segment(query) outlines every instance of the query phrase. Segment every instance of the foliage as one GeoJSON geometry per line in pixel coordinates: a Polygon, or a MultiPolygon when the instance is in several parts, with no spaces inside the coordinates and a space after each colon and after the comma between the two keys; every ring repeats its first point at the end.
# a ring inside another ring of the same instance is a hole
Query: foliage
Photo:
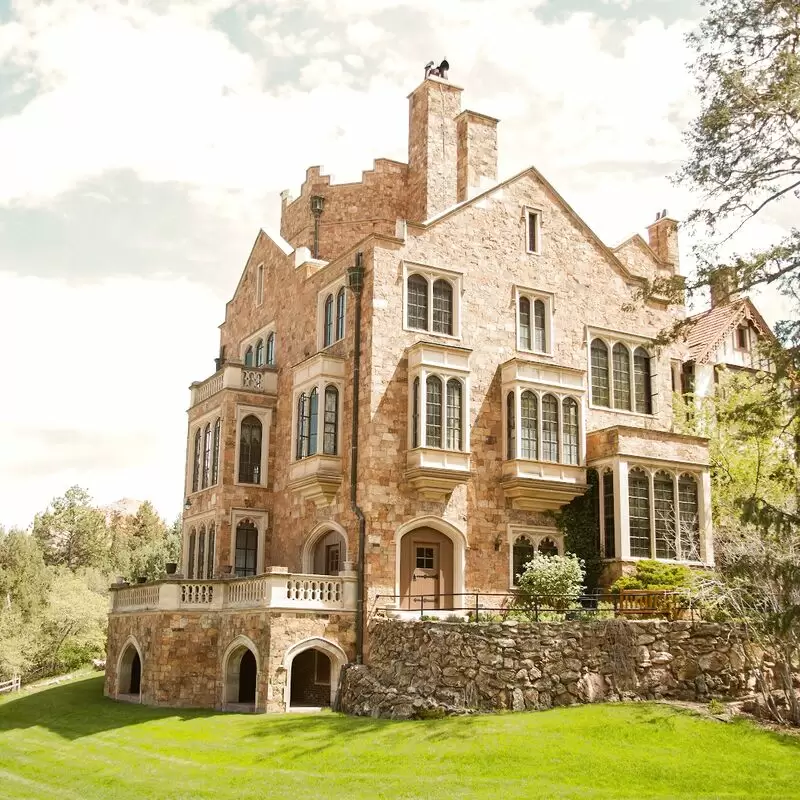
{"type": "Polygon", "coordinates": [[[535,551],[532,559],[525,566],[525,570],[520,576],[515,595],[515,606],[530,618],[535,618],[539,607],[544,606],[565,611],[581,594],[585,572],[583,562],[573,554],[548,556],[535,551]]]}
{"type": "Polygon", "coordinates": [[[599,503],[598,499],[599,485],[599,478],[596,470],[587,470],[588,489],[584,495],[575,498],[555,514],[557,527],[564,533],[566,551],[574,554],[583,562],[585,569],[585,584],[592,588],[598,586],[603,564],[599,547],[600,539],[600,532],[598,515],[599,503]]]}
{"type": "Polygon", "coordinates": [[[717,716],[725,713],[727,707],[721,702],[715,698],[712,698],[709,702],[707,707],[710,714],[717,716]]]}
{"type": "Polygon", "coordinates": [[[611,587],[611,591],[616,593],[623,589],[640,590],[669,590],[691,588],[695,583],[695,574],[687,567],[680,564],[663,562],[652,560],[642,560],[636,562],[636,570],[634,574],[620,577],[611,587]]]}

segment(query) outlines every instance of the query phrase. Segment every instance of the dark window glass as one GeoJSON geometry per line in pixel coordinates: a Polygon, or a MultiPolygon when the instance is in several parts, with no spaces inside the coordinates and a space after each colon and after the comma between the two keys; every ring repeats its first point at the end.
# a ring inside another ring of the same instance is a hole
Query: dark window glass
{"type": "Polygon", "coordinates": [[[298,459],[306,457],[308,453],[310,423],[308,397],[305,393],[301,393],[298,398],[297,405],[296,457],[298,459]]]}
{"type": "Polygon", "coordinates": [[[564,444],[564,461],[566,464],[575,465],[579,464],[579,414],[577,402],[572,398],[565,398],[563,401],[563,413],[562,424],[564,444]]]}
{"type": "Polygon", "coordinates": [[[325,390],[324,428],[323,453],[330,455],[336,455],[338,451],[338,402],[339,394],[338,389],[334,386],[328,385],[325,390]]]}
{"type": "Polygon", "coordinates": [[[462,429],[462,385],[460,381],[456,379],[450,379],[447,383],[447,448],[454,450],[463,450],[462,429]]]}
{"type": "Polygon", "coordinates": [[[220,450],[221,428],[221,419],[218,417],[214,425],[213,440],[213,450],[211,476],[211,484],[214,485],[218,482],[219,476],[219,460],[220,450]]]}
{"type": "Polygon", "coordinates": [[[748,330],[747,326],[741,326],[736,329],[736,342],[739,349],[747,350],[749,346],[748,330]]]}
{"type": "Polygon", "coordinates": [[[203,458],[202,481],[202,488],[208,487],[210,482],[212,450],[212,436],[210,422],[205,427],[203,439],[203,458]]]}
{"type": "Polygon", "coordinates": [[[337,575],[340,570],[340,546],[339,542],[334,544],[326,545],[325,550],[325,574],[330,575],[337,575]]]}
{"type": "Polygon", "coordinates": [[[426,445],[429,447],[442,447],[442,382],[437,376],[431,376],[427,378],[427,390],[426,401],[427,405],[426,414],[426,445]]]}
{"type": "Polygon", "coordinates": [[[631,410],[630,379],[630,354],[626,346],[621,343],[616,343],[613,348],[613,376],[614,398],[614,409],[631,410]]]}
{"type": "Polygon", "coordinates": [[[678,483],[680,526],[680,557],[685,560],[701,561],[700,547],[698,489],[697,482],[692,475],[681,475],[678,483]]]}
{"type": "Polygon", "coordinates": [[[275,366],[275,336],[274,332],[270,333],[267,339],[266,354],[266,364],[271,366],[275,366]]]}
{"type": "Polygon", "coordinates": [[[520,575],[525,571],[526,564],[533,558],[534,552],[534,548],[530,540],[525,535],[517,538],[513,545],[512,566],[512,571],[513,585],[518,585],[520,575]]]}
{"type": "Polygon", "coordinates": [[[528,459],[538,459],[538,397],[532,392],[527,390],[522,393],[521,398],[520,432],[521,442],[520,458],[528,459]]]}
{"type": "Polygon", "coordinates": [[[265,362],[264,358],[264,343],[262,339],[259,339],[256,346],[255,355],[255,366],[263,366],[265,362]]]}
{"type": "Polygon", "coordinates": [[[450,335],[453,335],[453,289],[451,284],[447,280],[439,279],[433,283],[433,331],[450,335]]]}
{"type": "Polygon", "coordinates": [[[527,230],[527,249],[531,252],[539,253],[539,245],[538,236],[539,232],[538,227],[539,215],[534,212],[529,212],[527,220],[528,221],[527,230]]]}
{"type": "Polygon", "coordinates": [[[516,459],[516,442],[515,397],[513,392],[509,392],[507,396],[507,459],[516,459]]]}
{"type": "Polygon", "coordinates": [[[407,285],[407,327],[424,330],[428,330],[428,282],[421,276],[417,275],[413,275],[408,278],[407,285]]]}
{"type": "Polygon", "coordinates": [[[532,350],[531,322],[530,305],[530,300],[526,297],[519,297],[520,347],[523,349],[532,350]]]}
{"type": "Polygon", "coordinates": [[[209,528],[208,536],[207,559],[206,577],[210,579],[214,577],[215,547],[215,526],[213,522],[209,528]]]}
{"type": "Polygon", "coordinates": [[[558,549],[556,543],[548,537],[546,537],[540,541],[538,548],[538,552],[543,555],[550,556],[554,556],[558,555],[558,549]]]}
{"type": "Polygon", "coordinates": [[[647,351],[643,347],[638,347],[634,352],[634,378],[635,400],[635,410],[640,413],[648,414],[652,414],[652,409],[650,357],[647,351]]]}
{"type": "Polygon", "coordinates": [[[420,421],[419,417],[420,411],[420,382],[418,377],[414,379],[412,389],[412,447],[415,448],[419,446],[419,425],[420,421]]]}
{"type": "Polygon", "coordinates": [[[237,577],[248,577],[256,574],[256,569],[258,538],[258,531],[251,521],[241,521],[237,527],[236,534],[235,565],[235,573],[237,577]]]}
{"type": "Polygon", "coordinates": [[[648,558],[652,557],[650,530],[650,507],[649,484],[648,476],[640,469],[632,469],[629,474],[629,512],[630,552],[631,556],[648,558]]]}
{"type": "Polygon", "coordinates": [[[591,398],[594,405],[606,407],[610,407],[609,372],[609,358],[607,345],[601,339],[594,339],[591,344],[591,398]]]}
{"type": "Polygon", "coordinates": [[[197,552],[197,578],[201,580],[205,578],[205,546],[206,534],[204,526],[200,528],[198,537],[197,552]]]}
{"type": "Polygon", "coordinates": [[[547,352],[546,329],[546,322],[545,303],[540,299],[534,300],[534,349],[543,352],[547,352]]]}
{"type": "Polygon", "coordinates": [[[324,305],[324,321],[323,346],[326,347],[333,343],[334,327],[334,303],[333,294],[327,296],[324,305]]]}
{"type": "Polygon", "coordinates": [[[559,407],[558,400],[552,395],[547,394],[542,399],[542,460],[557,462],[559,459],[559,436],[558,427],[559,407]]]}
{"type": "Polygon", "coordinates": [[[338,291],[336,305],[336,330],[335,335],[337,341],[343,339],[344,335],[345,319],[345,288],[341,287],[338,291]]]}
{"type": "Polygon", "coordinates": [[[308,404],[309,414],[308,437],[308,450],[307,455],[315,455],[317,451],[318,419],[318,393],[315,387],[310,392],[308,404]]]}
{"type": "Polygon", "coordinates": [[[252,367],[254,362],[254,355],[252,346],[248,346],[245,352],[245,356],[244,363],[246,367],[252,367]]]}
{"type": "Polygon", "coordinates": [[[603,517],[605,558],[611,558],[615,557],[615,516],[614,493],[614,481],[612,472],[608,471],[603,473],[602,481],[603,501],[604,512],[603,517]]]}
{"type": "Polygon", "coordinates": [[[654,475],[653,484],[653,496],[655,531],[655,542],[656,558],[667,559],[675,559],[677,554],[676,547],[676,516],[673,475],[659,471],[654,475]]]}
{"type": "Polygon", "coordinates": [[[198,491],[200,487],[200,481],[202,457],[201,446],[202,448],[201,440],[202,436],[200,427],[198,428],[195,434],[194,442],[193,459],[192,493],[198,491]]]}
{"type": "Polygon", "coordinates": [[[240,431],[239,466],[239,483],[259,484],[261,480],[260,472],[262,449],[262,424],[254,415],[249,415],[242,420],[240,431]]]}
{"type": "Polygon", "coordinates": [[[418,546],[416,549],[416,568],[423,569],[435,569],[434,547],[424,547],[418,546]]]}
{"type": "Polygon", "coordinates": [[[187,577],[192,580],[195,576],[195,559],[196,537],[196,531],[192,529],[189,536],[188,545],[188,550],[187,577]]]}

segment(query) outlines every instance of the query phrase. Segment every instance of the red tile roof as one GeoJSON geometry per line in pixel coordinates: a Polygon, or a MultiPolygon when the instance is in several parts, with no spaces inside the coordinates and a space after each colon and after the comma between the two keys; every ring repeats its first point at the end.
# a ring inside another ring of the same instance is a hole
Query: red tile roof
{"type": "Polygon", "coordinates": [[[773,336],[771,330],[749,298],[740,298],[688,318],[690,325],[687,332],[687,341],[691,358],[700,364],[709,360],[727,335],[744,320],[750,321],[761,335],[773,336]]]}

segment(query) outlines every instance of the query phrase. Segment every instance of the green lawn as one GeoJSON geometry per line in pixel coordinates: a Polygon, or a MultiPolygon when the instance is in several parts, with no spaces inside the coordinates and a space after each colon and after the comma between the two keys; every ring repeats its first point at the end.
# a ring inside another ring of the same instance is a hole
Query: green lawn
{"type": "Polygon", "coordinates": [[[0,701],[0,798],[56,800],[215,798],[282,798],[324,800],[332,798],[582,798],[800,798],[800,739],[759,731],[747,723],[724,724],[652,704],[586,706],[542,712],[409,722],[393,722],[350,718],[334,714],[263,716],[157,709],[111,702],[102,697],[102,678],[93,675],[74,682],[0,701]]]}

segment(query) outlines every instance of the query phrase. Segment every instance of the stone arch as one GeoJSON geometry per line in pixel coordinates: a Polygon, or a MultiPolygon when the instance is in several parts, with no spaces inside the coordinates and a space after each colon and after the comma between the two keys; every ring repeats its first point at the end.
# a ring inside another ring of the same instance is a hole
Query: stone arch
{"type": "Polygon", "coordinates": [[[251,706],[253,711],[257,710],[258,700],[258,677],[261,672],[261,664],[258,649],[252,640],[244,635],[239,635],[226,648],[222,661],[223,688],[222,693],[222,701],[223,707],[240,705],[251,706]],[[243,671],[248,673],[245,677],[249,684],[252,679],[252,699],[242,699],[242,686],[243,671]],[[255,673],[251,677],[249,673],[250,657],[255,661],[255,673]]]}
{"type": "Polygon", "coordinates": [[[140,702],[142,698],[141,683],[144,661],[142,648],[134,636],[129,635],[120,651],[117,663],[117,697],[140,702]]]}
{"type": "Polygon", "coordinates": [[[338,689],[341,670],[348,661],[346,653],[336,642],[320,637],[312,637],[296,643],[287,649],[283,662],[283,666],[286,671],[285,700],[285,709],[289,712],[291,704],[292,666],[295,658],[305,652],[311,650],[319,650],[330,658],[330,706],[334,706],[338,689]]]}
{"type": "Polygon", "coordinates": [[[465,592],[465,573],[466,551],[470,548],[466,533],[452,521],[432,515],[427,515],[415,518],[399,526],[396,531],[395,536],[396,567],[395,572],[395,595],[399,598],[401,590],[401,541],[405,535],[419,528],[430,528],[442,534],[451,540],[453,547],[453,594],[459,594],[465,592]]]}
{"type": "Polygon", "coordinates": [[[331,533],[337,534],[341,540],[342,550],[340,561],[340,570],[345,570],[344,563],[350,561],[347,532],[339,523],[332,521],[325,521],[315,526],[304,542],[301,553],[301,569],[304,574],[315,574],[319,573],[314,562],[318,560],[317,547],[331,533]]]}

